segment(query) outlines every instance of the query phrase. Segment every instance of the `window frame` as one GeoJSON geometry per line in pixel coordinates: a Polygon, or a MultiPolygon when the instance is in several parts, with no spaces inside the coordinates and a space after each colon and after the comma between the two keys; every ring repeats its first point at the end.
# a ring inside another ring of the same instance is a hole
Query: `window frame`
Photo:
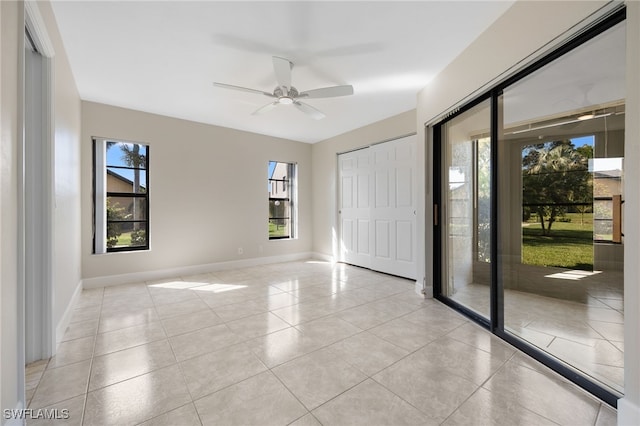
{"type": "Polygon", "coordinates": [[[288,220],[288,235],[278,236],[272,236],[268,226],[267,231],[269,241],[296,239],[297,236],[297,163],[291,162],[270,160],[268,164],[268,171],[272,163],[276,163],[276,167],[280,164],[286,164],[286,174],[280,179],[278,178],[274,179],[272,174],[267,176],[268,188],[268,225],[273,220],[288,220]],[[276,202],[278,201],[284,201],[288,203],[288,216],[284,217],[271,217],[271,202],[276,202]],[[272,189],[275,185],[276,189],[281,182],[283,190],[288,193],[286,197],[272,197],[272,189]]]}
{"type": "Polygon", "coordinates": [[[150,146],[144,143],[112,138],[92,137],[93,157],[93,254],[100,254],[139,251],[148,251],[150,247],[150,215],[149,182],[149,164],[150,146]],[[107,247],[107,230],[109,223],[139,223],[144,224],[145,236],[145,244],[132,246],[107,247]],[[145,147],[145,167],[114,166],[107,163],[106,147],[109,143],[139,145],[145,147]],[[107,175],[109,169],[117,169],[138,170],[143,171],[145,176],[144,181],[139,184],[144,187],[145,191],[140,193],[111,191],[107,191],[107,175]],[[145,219],[113,220],[107,219],[107,202],[108,198],[130,198],[134,200],[142,200],[142,207],[145,212],[145,219]]]}

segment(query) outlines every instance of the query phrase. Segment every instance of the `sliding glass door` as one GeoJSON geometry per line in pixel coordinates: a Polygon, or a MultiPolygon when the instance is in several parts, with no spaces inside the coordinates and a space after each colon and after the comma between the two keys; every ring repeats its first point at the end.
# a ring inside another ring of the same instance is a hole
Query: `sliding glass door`
{"type": "Polygon", "coordinates": [[[491,118],[490,100],[486,100],[443,124],[442,129],[444,176],[443,194],[446,201],[442,203],[443,230],[442,251],[442,268],[444,275],[442,294],[463,307],[488,319],[490,310],[490,243],[491,239],[490,212],[490,169],[491,147],[489,133],[491,118]]]}
{"type": "Polygon", "coordinates": [[[621,234],[621,210],[624,148],[625,90],[625,24],[621,23],[504,89],[501,99],[504,127],[498,146],[501,192],[510,196],[501,198],[498,216],[506,219],[500,243],[503,248],[500,275],[504,292],[504,329],[615,391],[623,393],[623,238],[621,234]]]}
{"type": "Polygon", "coordinates": [[[623,10],[497,87],[434,127],[437,157],[435,203],[437,208],[434,250],[440,254],[436,267],[435,296],[489,327],[492,331],[611,403],[624,393],[623,372],[623,258],[624,248],[623,209],[625,93],[625,31],[623,10]]]}

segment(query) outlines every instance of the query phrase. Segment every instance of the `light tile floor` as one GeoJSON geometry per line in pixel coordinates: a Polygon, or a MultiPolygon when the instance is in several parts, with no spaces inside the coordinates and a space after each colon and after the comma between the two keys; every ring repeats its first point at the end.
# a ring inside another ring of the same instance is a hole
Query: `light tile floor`
{"type": "MultiPolygon", "coordinates": [[[[26,368],[30,408],[69,409],[69,419],[54,424],[87,425],[357,425],[443,424],[448,425],[518,424],[615,425],[616,411],[438,302],[417,296],[412,282],[346,265],[312,261],[296,262],[83,291],[58,354],[47,363],[42,361],[26,368]]],[[[45,424],[42,419],[28,424],[45,424]]]]}

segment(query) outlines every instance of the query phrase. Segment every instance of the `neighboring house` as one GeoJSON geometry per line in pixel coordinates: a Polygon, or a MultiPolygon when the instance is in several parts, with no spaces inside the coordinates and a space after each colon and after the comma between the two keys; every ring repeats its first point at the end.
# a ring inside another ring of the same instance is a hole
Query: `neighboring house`
{"type": "Polygon", "coordinates": [[[277,162],[269,178],[270,188],[269,187],[270,194],[270,198],[289,198],[288,194],[289,190],[287,178],[288,178],[288,163],[277,162]]]}
{"type": "MultiPolygon", "coordinates": [[[[107,168],[106,173],[107,177],[106,181],[107,189],[107,194],[112,193],[116,193],[131,194],[135,192],[133,181],[107,168]]],[[[144,204],[134,204],[134,198],[128,197],[119,197],[115,196],[108,196],[109,204],[110,208],[119,210],[122,214],[122,218],[132,219],[135,215],[136,219],[139,215],[133,212],[135,208],[143,208],[142,212],[146,211],[144,204]]],[[[119,223],[119,229],[124,232],[128,232],[134,229],[140,229],[139,225],[129,223],[119,223]]],[[[143,193],[147,190],[140,184],[137,193],[143,193]]]]}
{"type": "MultiPolygon", "coordinates": [[[[107,170],[107,192],[116,192],[129,193],[133,192],[133,188],[134,182],[121,175],[118,174],[110,170],[107,170]]],[[[143,188],[141,185],[141,189],[143,188]]]]}

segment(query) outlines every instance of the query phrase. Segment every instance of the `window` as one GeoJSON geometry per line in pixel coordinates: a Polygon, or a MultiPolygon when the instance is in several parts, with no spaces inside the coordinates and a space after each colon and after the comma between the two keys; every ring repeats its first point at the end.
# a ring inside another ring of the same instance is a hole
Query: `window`
{"type": "Polygon", "coordinates": [[[120,251],[143,250],[149,248],[149,206],[148,191],[149,187],[148,166],[149,147],[143,144],[103,139],[94,139],[94,254],[120,251]]]}
{"type": "Polygon", "coordinates": [[[269,239],[286,239],[295,237],[296,211],[296,164],[290,163],[270,161],[268,168],[269,213],[269,220],[268,225],[269,239]]]}
{"type": "Polygon", "coordinates": [[[595,241],[618,243],[622,243],[622,197],[623,157],[617,157],[615,158],[595,158],[590,160],[589,165],[589,169],[593,174],[593,222],[594,226],[593,237],[595,241]]]}
{"type": "Polygon", "coordinates": [[[491,235],[490,224],[490,201],[491,183],[490,176],[491,142],[489,137],[480,137],[473,140],[473,156],[472,165],[475,169],[473,175],[474,181],[474,209],[476,248],[476,260],[480,262],[490,263],[490,241],[491,235]]]}

